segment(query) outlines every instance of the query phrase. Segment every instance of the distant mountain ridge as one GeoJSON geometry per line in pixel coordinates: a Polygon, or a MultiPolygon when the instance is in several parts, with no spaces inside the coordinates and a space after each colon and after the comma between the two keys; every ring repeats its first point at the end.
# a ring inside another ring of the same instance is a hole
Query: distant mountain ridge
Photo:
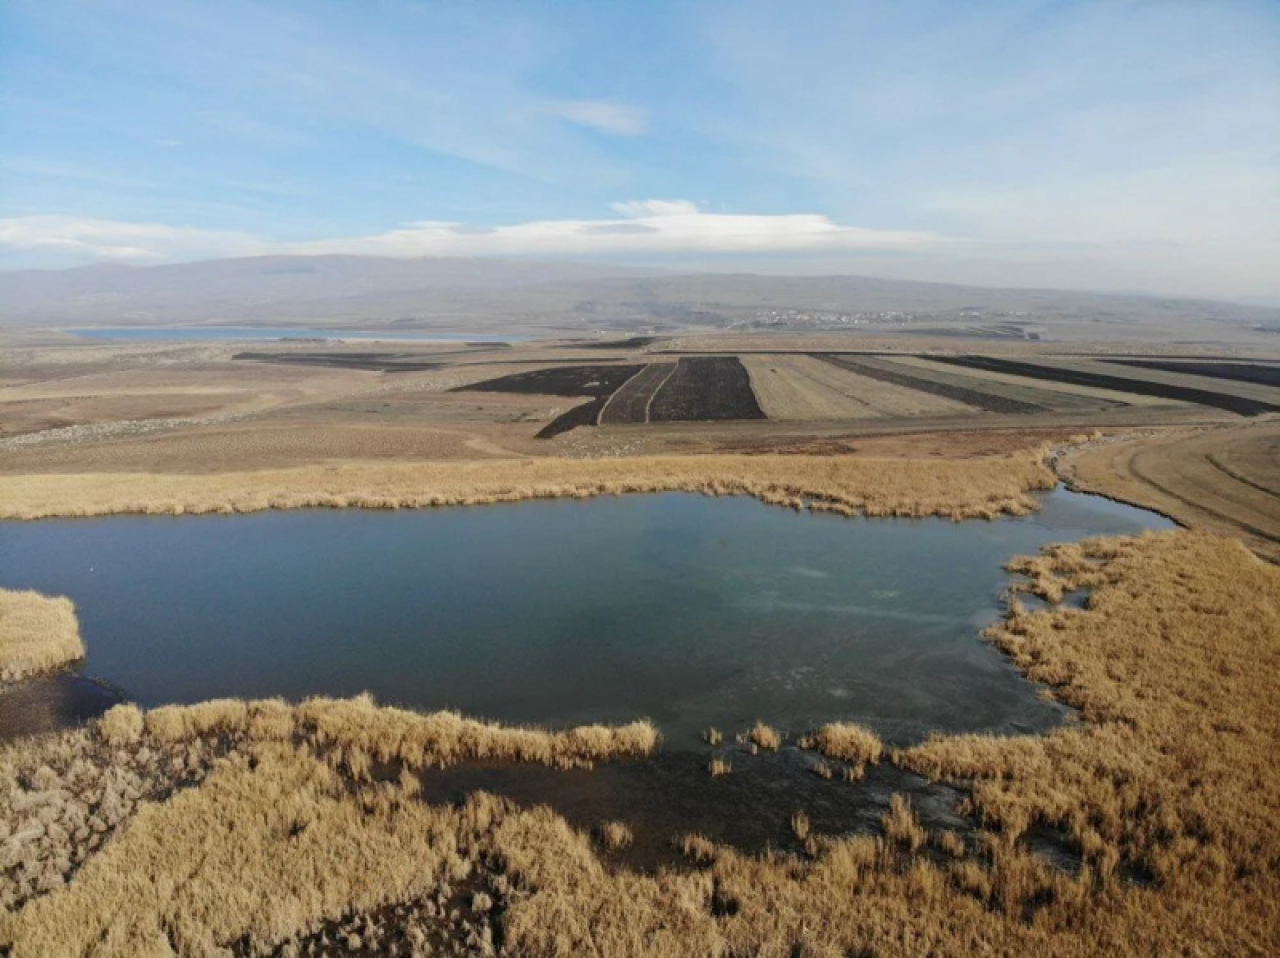
{"type": "Polygon", "coordinates": [[[500,327],[505,330],[662,329],[739,326],[755,321],[787,329],[791,312],[842,315],[903,312],[917,321],[1016,316],[1029,323],[1086,318],[1098,322],[1157,321],[1163,318],[1270,324],[1280,323],[1280,309],[1178,298],[1052,290],[988,288],[847,276],[789,276],[675,272],[560,261],[477,258],[390,258],[335,255],[275,255],[145,267],[107,266],[0,272],[0,324],[12,327],[223,324],[242,325],[330,325],[434,329],[500,327]]]}

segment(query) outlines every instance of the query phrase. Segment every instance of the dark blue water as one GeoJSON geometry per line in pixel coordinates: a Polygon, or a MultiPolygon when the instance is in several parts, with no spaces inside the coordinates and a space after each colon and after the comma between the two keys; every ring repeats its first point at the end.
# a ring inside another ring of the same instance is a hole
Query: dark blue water
{"type": "Polygon", "coordinates": [[[280,327],[202,326],[198,327],[92,327],[66,329],[67,333],[88,338],[124,341],[171,341],[175,340],[220,341],[299,339],[349,339],[364,340],[500,342],[524,341],[529,337],[517,336],[500,336],[464,333],[408,332],[403,331],[311,329],[280,327]]]}
{"type": "Polygon", "coordinates": [[[475,716],[555,725],[650,716],[673,741],[690,741],[701,727],[741,728],[758,718],[794,731],[834,718],[867,722],[894,740],[917,739],[932,730],[1041,730],[1062,717],[977,632],[995,618],[1010,577],[1001,566],[1050,542],[1168,527],[1168,521],[1140,510],[1060,490],[1044,496],[1044,510],[1030,518],[978,521],[852,519],[796,513],[750,500],[674,494],[399,512],[310,510],[227,517],[125,517],[0,523],[0,586],[71,596],[77,606],[89,652],[83,673],[107,680],[147,706],[215,697],[374,693],[379,700],[428,709],[455,707],[475,716]]]}

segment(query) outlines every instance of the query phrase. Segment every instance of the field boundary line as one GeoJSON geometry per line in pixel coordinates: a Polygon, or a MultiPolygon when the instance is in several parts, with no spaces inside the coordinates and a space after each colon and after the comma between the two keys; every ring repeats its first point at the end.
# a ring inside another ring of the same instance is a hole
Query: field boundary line
{"type": "Polygon", "coordinates": [[[1134,478],[1159,492],[1172,498],[1197,511],[1246,531],[1270,542],[1280,542],[1280,537],[1274,534],[1192,499],[1177,492],[1151,477],[1138,463],[1138,454],[1151,449],[1134,451],[1128,458],[1127,467],[1134,478]]]}
{"type": "Polygon", "coordinates": [[[635,373],[621,384],[609,394],[606,400],[597,413],[595,424],[597,426],[602,425],[603,415],[613,400],[623,388],[638,376],[645,372],[650,364],[646,363],[639,368],[635,373]]]}
{"type": "Polygon", "coordinates": [[[679,357],[674,364],[673,362],[668,373],[653,391],[646,402],[644,422],[647,424],[651,422],[650,414],[652,405],[655,399],[684,360],[679,357]]]}
{"type": "Polygon", "coordinates": [[[1270,488],[1255,480],[1251,479],[1225,464],[1212,452],[1205,453],[1205,458],[1212,466],[1232,479],[1240,482],[1272,497],[1280,497],[1280,491],[1270,488]]]}

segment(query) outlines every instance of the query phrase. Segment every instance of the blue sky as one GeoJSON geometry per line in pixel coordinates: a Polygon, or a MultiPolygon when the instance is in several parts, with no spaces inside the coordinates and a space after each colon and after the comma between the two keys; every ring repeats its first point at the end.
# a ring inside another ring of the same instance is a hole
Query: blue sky
{"type": "Polygon", "coordinates": [[[1280,2],[1126,2],[689,2],[581,0],[498,2],[159,0],[6,0],[0,7],[0,268],[70,265],[107,260],[137,264],[267,252],[344,252],[398,255],[531,255],[783,272],[839,272],[978,283],[1128,289],[1253,298],[1280,297],[1280,2]]]}

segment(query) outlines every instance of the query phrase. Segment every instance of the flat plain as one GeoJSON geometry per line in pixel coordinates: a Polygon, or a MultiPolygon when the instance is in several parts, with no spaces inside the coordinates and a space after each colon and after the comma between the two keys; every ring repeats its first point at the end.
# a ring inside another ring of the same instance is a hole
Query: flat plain
{"type": "MultiPolygon", "coordinates": [[[[1058,342],[960,336],[686,332],[594,341],[573,338],[504,344],[186,343],[89,344],[53,334],[8,342],[0,382],[0,509],[7,518],[267,510],[310,506],[401,508],[678,490],[755,496],[771,504],[848,515],[978,518],[1027,513],[1056,479],[1170,515],[1191,530],[1051,548],[1010,567],[1048,605],[1033,611],[1015,598],[987,638],[1078,719],[1047,736],[940,736],[897,750],[852,729],[860,772],[892,764],[959,790],[964,828],[935,829],[899,794],[868,835],[818,835],[800,808],[787,825],[799,851],[750,854],[694,834],[678,837],[681,864],[649,872],[627,864],[628,822],[576,829],[560,813],[475,792],[455,806],[421,799],[440,767],[482,761],[586,771],[593,762],[642,760],[660,745],[650,724],[544,732],[403,712],[364,699],[299,703],[223,701],[147,712],[123,705],[90,725],[0,749],[0,944],[13,956],[356,953],[649,954],[1270,954],[1280,932],[1280,806],[1271,745],[1280,734],[1274,690],[1280,675],[1277,546],[1280,541],[1280,393],[1263,347],[1126,347],[1074,337],[1058,342]],[[1067,851],[1068,866],[1042,853],[1046,835],[1067,851]],[[1092,593],[1083,609],[1057,600],[1079,588],[1092,593]]],[[[737,774],[728,766],[706,775],[709,789],[737,774]]]]}

